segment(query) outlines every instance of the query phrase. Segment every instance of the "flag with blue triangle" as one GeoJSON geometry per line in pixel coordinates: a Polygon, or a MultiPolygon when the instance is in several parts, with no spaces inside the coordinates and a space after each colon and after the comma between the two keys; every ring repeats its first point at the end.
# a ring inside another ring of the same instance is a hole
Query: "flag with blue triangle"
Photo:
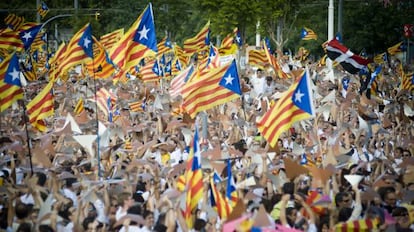
{"type": "Polygon", "coordinates": [[[150,2],[149,7],[148,6],[142,16],[142,18],[134,36],[133,41],[139,43],[156,52],[158,51],[157,44],[155,28],[154,19],[152,11],[152,5],[150,2]]]}
{"type": "Polygon", "coordinates": [[[30,48],[31,45],[35,39],[37,35],[42,27],[42,24],[37,24],[39,25],[36,25],[20,32],[19,35],[23,43],[24,47],[26,50],[30,48]]]}
{"type": "Polygon", "coordinates": [[[240,79],[238,74],[237,67],[235,60],[233,60],[231,65],[229,67],[221,80],[220,79],[219,85],[230,90],[235,93],[240,95],[242,94],[240,84],[240,79]]]}
{"type": "Polygon", "coordinates": [[[4,82],[11,85],[15,85],[21,87],[22,87],[22,84],[20,80],[20,76],[21,70],[19,64],[19,60],[16,54],[13,54],[12,58],[10,60],[6,73],[4,80],[4,82]]]}
{"type": "Polygon", "coordinates": [[[84,51],[87,56],[93,58],[93,46],[92,31],[90,23],[86,28],[81,37],[79,40],[78,45],[83,48],[84,51]]]}

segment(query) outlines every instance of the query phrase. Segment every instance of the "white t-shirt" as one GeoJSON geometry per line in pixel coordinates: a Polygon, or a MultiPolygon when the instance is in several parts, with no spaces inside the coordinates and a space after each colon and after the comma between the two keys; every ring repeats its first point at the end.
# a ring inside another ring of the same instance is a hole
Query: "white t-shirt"
{"type": "Polygon", "coordinates": [[[121,207],[119,207],[116,212],[115,217],[115,218],[117,221],[124,216],[127,215],[127,211],[123,211],[123,208],[121,207]]]}

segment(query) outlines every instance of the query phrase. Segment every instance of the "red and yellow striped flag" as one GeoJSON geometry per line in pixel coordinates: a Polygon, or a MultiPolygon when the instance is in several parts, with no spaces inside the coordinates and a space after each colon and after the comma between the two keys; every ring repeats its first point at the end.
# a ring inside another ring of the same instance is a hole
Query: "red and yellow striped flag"
{"type": "Polygon", "coordinates": [[[12,53],[3,60],[0,64],[0,112],[2,112],[8,108],[15,102],[20,99],[23,99],[23,91],[21,87],[19,86],[10,84],[5,82],[6,75],[9,75],[8,71],[11,58],[13,57],[15,53],[12,53]]]}
{"type": "Polygon", "coordinates": [[[283,71],[279,63],[276,58],[276,57],[271,54],[265,42],[264,44],[264,50],[269,63],[270,63],[274,70],[277,74],[279,78],[284,78],[282,79],[289,78],[290,78],[290,75],[289,75],[283,71]]]}
{"type": "Polygon", "coordinates": [[[275,147],[280,134],[289,129],[295,122],[312,117],[314,114],[313,101],[307,72],[303,72],[302,77],[291,86],[287,91],[283,93],[281,97],[270,110],[266,112],[257,124],[258,128],[262,135],[269,143],[273,147],[275,147]]]}
{"type": "Polygon", "coordinates": [[[143,103],[143,101],[135,101],[137,102],[133,102],[128,104],[130,109],[130,111],[135,112],[144,112],[143,103]]]}
{"type": "Polygon", "coordinates": [[[79,42],[81,38],[86,31],[90,26],[89,23],[83,27],[73,36],[68,44],[66,49],[62,55],[58,57],[60,62],[57,63],[58,69],[56,74],[59,75],[65,75],[68,70],[73,67],[82,64],[83,62],[91,60],[91,57],[87,56],[89,55],[85,52],[83,47],[79,45],[79,42]]]}
{"type": "Polygon", "coordinates": [[[221,220],[222,219],[223,220],[227,218],[227,216],[231,213],[232,209],[232,208],[228,201],[218,189],[216,188],[213,177],[212,177],[210,181],[211,195],[211,199],[212,205],[217,212],[221,220]]]}
{"type": "Polygon", "coordinates": [[[26,105],[29,118],[29,122],[33,125],[32,126],[42,132],[46,131],[46,125],[44,119],[54,114],[54,109],[53,96],[51,92],[53,87],[54,82],[50,81],[38,95],[31,101],[26,105]]]}
{"type": "Polygon", "coordinates": [[[197,35],[184,41],[184,45],[183,46],[184,50],[187,55],[191,55],[196,52],[206,49],[210,43],[209,33],[210,31],[209,26],[210,28],[210,22],[209,20],[206,24],[197,35]]]}
{"type": "Polygon", "coordinates": [[[104,48],[108,51],[121,39],[124,34],[124,29],[122,28],[120,29],[119,29],[104,35],[100,37],[100,42],[104,48]]]}
{"type": "Polygon", "coordinates": [[[166,36],[157,44],[158,50],[158,56],[159,56],[165,53],[171,52],[173,51],[172,48],[171,42],[169,40],[167,36],[166,36]]]}
{"type": "Polygon", "coordinates": [[[196,209],[199,202],[203,195],[204,187],[203,182],[203,178],[201,166],[201,152],[199,144],[198,131],[196,124],[196,127],[193,139],[192,146],[190,147],[190,151],[187,162],[186,179],[186,187],[187,191],[186,196],[186,206],[184,214],[184,218],[189,229],[193,228],[194,219],[193,216],[193,211],[196,209]]]}
{"type": "Polygon", "coordinates": [[[94,47],[96,46],[96,50],[94,49],[94,59],[92,60],[88,60],[86,63],[86,68],[89,75],[91,77],[102,79],[108,78],[112,76],[115,72],[116,70],[111,61],[103,45],[98,41],[94,38],[93,37],[94,43],[94,47]]]}
{"type": "Polygon", "coordinates": [[[380,221],[377,217],[376,219],[364,219],[346,222],[335,225],[335,231],[338,232],[366,232],[373,231],[373,229],[378,229],[378,228],[380,221]]]}
{"type": "Polygon", "coordinates": [[[193,118],[195,118],[196,114],[201,111],[206,110],[240,97],[239,95],[228,89],[220,85],[219,83],[225,74],[232,64],[232,61],[228,64],[214,69],[209,69],[209,71],[199,74],[199,76],[187,81],[183,88],[181,92],[183,99],[182,108],[193,118]]]}
{"type": "Polygon", "coordinates": [[[16,31],[19,30],[21,25],[23,25],[23,24],[25,20],[23,16],[18,16],[15,14],[8,14],[4,20],[4,23],[11,29],[16,31]]]}

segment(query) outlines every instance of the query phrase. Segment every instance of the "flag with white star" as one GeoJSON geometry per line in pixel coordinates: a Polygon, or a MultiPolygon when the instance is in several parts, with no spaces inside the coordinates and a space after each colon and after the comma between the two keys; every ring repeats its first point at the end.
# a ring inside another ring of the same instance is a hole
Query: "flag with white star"
{"type": "Polygon", "coordinates": [[[42,26],[42,24],[39,24],[22,31],[19,34],[20,38],[22,41],[25,49],[27,50],[31,45],[35,39],[40,30],[42,26]]]}
{"type": "Polygon", "coordinates": [[[239,31],[237,27],[234,29],[235,35],[235,40],[238,46],[241,47],[243,44],[240,31],[239,31]]]}
{"type": "Polygon", "coordinates": [[[151,2],[144,12],[141,20],[134,36],[133,41],[134,41],[145,46],[150,49],[156,52],[158,51],[156,37],[154,20],[152,8],[151,2]]]}
{"type": "Polygon", "coordinates": [[[289,129],[296,122],[314,117],[315,113],[313,104],[310,80],[308,72],[303,72],[299,81],[297,81],[286,91],[281,95],[279,99],[257,122],[257,127],[263,137],[267,140],[271,147],[275,147],[281,134],[289,129]]]}
{"type": "Polygon", "coordinates": [[[219,83],[219,85],[230,90],[235,93],[240,95],[242,94],[240,85],[240,81],[237,70],[237,66],[235,60],[233,60],[232,63],[227,70],[223,76],[219,83]]]}
{"type": "Polygon", "coordinates": [[[6,84],[15,85],[21,87],[22,87],[22,84],[20,80],[20,72],[21,72],[19,64],[19,60],[16,54],[14,54],[10,60],[6,73],[4,80],[6,84]]]}
{"type": "Polygon", "coordinates": [[[309,76],[310,75],[306,72],[305,71],[299,82],[294,92],[293,91],[292,100],[293,104],[302,110],[310,115],[314,116],[315,112],[313,105],[313,101],[312,100],[310,84],[309,76]]]}
{"type": "Polygon", "coordinates": [[[92,25],[88,24],[85,29],[78,42],[78,45],[83,48],[84,51],[87,56],[93,58],[93,46],[92,31],[91,26],[92,25]]]}

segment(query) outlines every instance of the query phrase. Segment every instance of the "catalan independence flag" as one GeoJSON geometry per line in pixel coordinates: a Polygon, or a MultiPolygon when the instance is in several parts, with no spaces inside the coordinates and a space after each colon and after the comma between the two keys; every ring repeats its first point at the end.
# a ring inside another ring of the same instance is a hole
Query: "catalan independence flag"
{"type": "Polygon", "coordinates": [[[231,213],[232,209],[228,201],[217,188],[216,185],[217,182],[221,182],[221,178],[215,171],[214,173],[210,180],[210,199],[211,205],[217,212],[217,213],[221,220],[222,220],[226,219],[229,214],[231,213]]]}
{"type": "MultiPolygon", "coordinates": [[[[90,24],[88,23],[77,32],[68,43],[63,55],[58,57],[61,62],[57,63],[58,69],[56,73],[58,75],[65,75],[68,70],[73,67],[81,64],[84,62],[93,58],[93,45],[92,30],[90,24]]],[[[56,78],[56,76],[52,78],[56,78]]]]}
{"type": "Polygon", "coordinates": [[[18,64],[17,62],[17,67],[15,63],[10,61],[17,59],[15,53],[14,53],[5,58],[0,64],[0,112],[2,112],[11,106],[15,102],[20,99],[23,99],[23,91],[20,85],[13,84],[17,81],[20,83],[20,72],[18,64]],[[9,83],[11,79],[12,83],[9,83]]]}
{"type": "Polygon", "coordinates": [[[230,159],[227,159],[227,183],[226,196],[227,200],[232,207],[234,207],[239,199],[238,196],[237,189],[236,191],[236,186],[232,173],[232,168],[230,159]]]}
{"type": "Polygon", "coordinates": [[[24,22],[25,20],[23,16],[18,16],[15,14],[8,14],[4,20],[4,21],[8,28],[12,29],[13,30],[17,31],[24,22]]]}
{"type": "Polygon", "coordinates": [[[400,42],[388,48],[387,51],[390,55],[394,55],[398,53],[402,52],[406,49],[404,49],[404,45],[403,42],[400,42]]]}
{"type": "Polygon", "coordinates": [[[186,205],[184,214],[184,218],[189,229],[193,228],[194,219],[193,216],[193,212],[197,207],[198,203],[201,199],[203,195],[204,187],[203,182],[203,178],[201,166],[201,152],[199,144],[199,140],[197,124],[196,123],[194,135],[187,162],[187,167],[188,167],[186,175],[186,205]]]}
{"type": "Polygon", "coordinates": [[[86,63],[86,68],[90,77],[92,77],[102,79],[108,78],[112,76],[115,72],[116,68],[102,44],[94,38],[93,37],[94,43],[95,48],[96,46],[96,54],[94,54],[95,59],[91,60],[87,60],[86,63]]]}
{"type": "Polygon", "coordinates": [[[170,40],[166,35],[157,45],[158,49],[158,55],[161,55],[165,53],[172,52],[173,50],[172,44],[170,40]]]}
{"type": "Polygon", "coordinates": [[[37,11],[41,17],[42,18],[44,18],[47,14],[49,11],[49,9],[45,2],[41,2],[41,3],[38,7],[37,11]]]}
{"type": "Polygon", "coordinates": [[[45,132],[47,128],[44,119],[48,117],[53,116],[54,112],[54,107],[52,91],[53,86],[54,82],[50,81],[44,88],[33,100],[28,103],[26,107],[29,118],[29,121],[33,127],[42,132],[45,132]]]}
{"type": "Polygon", "coordinates": [[[306,27],[304,27],[303,29],[302,27],[301,34],[301,39],[304,40],[317,40],[317,36],[315,32],[313,30],[306,27]]]}
{"type": "Polygon", "coordinates": [[[181,92],[183,97],[182,108],[194,119],[198,112],[212,108],[215,106],[219,105],[240,97],[241,90],[240,89],[240,81],[237,70],[237,67],[233,59],[233,62],[215,69],[211,69],[201,75],[190,80],[185,84],[181,92]]]}
{"type": "Polygon", "coordinates": [[[183,48],[186,54],[189,56],[196,52],[207,49],[209,44],[210,44],[210,21],[208,21],[205,26],[201,29],[199,33],[193,37],[188,39],[184,41],[184,44],[183,48]]]}
{"type": "Polygon", "coordinates": [[[303,72],[303,74],[299,80],[293,84],[271,108],[271,109],[264,114],[257,124],[259,130],[264,138],[269,142],[272,147],[275,147],[280,134],[289,129],[293,123],[302,120],[307,119],[314,116],[314,111],[312,95],[310,84],[309,74],[307,72],[303,72]]]}
{"type": "Polygon", "coordinates": [[[158,50],[157,47],[154,19],[152,7],[151,2],[144,10],[142,14],[138,18],[131,27],[118,42],[114,45],[112,49],[109,53],[112,60],[119,68],[123,69],[128,72],[132,68],[138,64],[140,60],[148,56],[155,56],[158,50]]]}

